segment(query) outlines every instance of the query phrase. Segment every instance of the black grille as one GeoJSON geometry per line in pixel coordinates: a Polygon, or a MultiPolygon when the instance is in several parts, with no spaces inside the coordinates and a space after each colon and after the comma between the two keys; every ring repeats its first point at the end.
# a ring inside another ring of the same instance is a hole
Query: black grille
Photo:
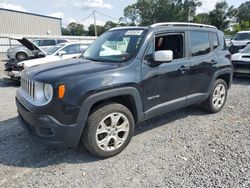
{"type": "Polygon", "coordinates": [[[27,94],[32,98],[34,99],[35,97],[35,82],[31,80],[28,76],[24,75],[22,75],[21,78],[21,87],[26,93],[27,94]]]}

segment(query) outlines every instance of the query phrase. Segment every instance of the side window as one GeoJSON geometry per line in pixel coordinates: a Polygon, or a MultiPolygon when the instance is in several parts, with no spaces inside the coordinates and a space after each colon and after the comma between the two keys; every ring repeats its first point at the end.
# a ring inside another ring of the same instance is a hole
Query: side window
{"type": "Polygon", "coordinates": [[[51,46],[56,45],[56,44],[55,40],[41,40],[41,45],[39,46],[51,46]]]}
{"type": "Polygon", "coordinates": [[[63,43],[67,43],[69,41],[62,39],[61,39],[57,40],[57,42],[58,44],[63,43]]]}
{"type": "Polygon", "coordinates": [[[210,46],[209,34],[208,32],[196,31],[191,31],[190,34],[191,46],[191,50],[192,56],[197,56],[207,54],[211,51],[210,46]]]}
{"type": "Polygon", "coordinates": [[[212,39],[212,44],[214,49],[215,49],[219,46],[218,37],[216,33],[211,33],[212,39]]]}
{"type": "Polygon", "coordinates": [[[182,34],[168,34],[166,35],[156,36],[155,41],[155,51],[164,50],[169,50],[173,51],[173,59],[179,59],[184,57],[184,35],[182,34]]]}
{"type": "Polygon", "coordinates": [[[80,45],[78,44],[72,44],[74,45],[70,45],[64,48],[63,51],[67,52],[65,53],[68,54],[73,54],[80,53],[80,45]]]}
{"type": "Polygon", "coordinates": [[[81,53],[85,51],[86,50],[88,46],[81,44],[80,47],[80,51],[81,53]]]}

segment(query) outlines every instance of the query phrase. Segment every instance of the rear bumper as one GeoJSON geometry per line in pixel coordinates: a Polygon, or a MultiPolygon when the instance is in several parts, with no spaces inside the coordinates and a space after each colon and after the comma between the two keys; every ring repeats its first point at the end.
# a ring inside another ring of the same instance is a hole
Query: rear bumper
{"type": "Polygon", "coordinates": [[[44,145],[57,146],[61,146],[72,147],[77,146],[81,136],[83,126],[84,125],[79,122],[79,123],[69,125],[63,124],[58,121],[50,115],[42,114],[39,113],[35,111],[30,110],[29,108],[24,105],[16,98],[16,103],[17,109],[19,116],[19,121],[22,126],[28,131],[31,136],[32,139],[37,143],[44,145]]]}
{"type": "Polygon", "coordinates": [[[234,69],[234,74],[250,74],[250,62],[236,61],[232,61],[232,62],[234,69]]]}

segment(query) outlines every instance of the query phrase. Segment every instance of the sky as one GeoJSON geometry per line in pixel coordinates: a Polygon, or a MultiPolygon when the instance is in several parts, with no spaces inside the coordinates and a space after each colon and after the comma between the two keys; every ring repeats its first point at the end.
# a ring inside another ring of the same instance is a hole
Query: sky
{"type": "MultiPolygon", "coordinates": [[[[96,10],[96,19],[98,25],[104,25],[106,21],[110,20],[116,22],[117,22],[119,18],[123,16],[123,11],[125,7],[136,2],[136,0],[0,0],[0,8],[5,8],[44,15],[62,18],[62,23],[64,27],[71,22],[78,22],[84,24],[86,28],[89,24],[93,24],[93,16],[91,15],[93,10],[96,10]]],[[[222,0],[199,0],[203,3],[202,7],[199,7],[197,11],[198,13],[205,12],[212,10],[217,2],[222,0]]],[[[246,0],[227,0],[228,4],[237,7],[246,0]]]]}

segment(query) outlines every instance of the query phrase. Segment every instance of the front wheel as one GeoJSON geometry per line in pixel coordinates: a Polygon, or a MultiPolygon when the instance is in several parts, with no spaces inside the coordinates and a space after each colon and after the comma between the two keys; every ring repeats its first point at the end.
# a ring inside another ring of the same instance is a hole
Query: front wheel
{"type": "Polygon", "coordinates": [[[225,104],[227,96],[227,91],[228,91],[226,82],[224,80],[220,79],[219,79],[214,82],[214,83],[212,91],[209,96],[207,100],[203,102],[203,104],[202,105],[205,110],[210,113],[214,113],[218,112],[222,109],[225,104]]]}
{"type": "Polygon", "coordinates": [[[28,59],[28,55],[27,54],[23,52],[20,52],[16,54],[16,58],[18,61],[22,61],[28,59]]]}
{"type": "Polygon", "coordinates": [[[116,103],[110,103],[101,106],[94,110],[90,115],[87,120],[83,134],[83,138],[82,141],[84,145],[88,151],[96,156],[104,158],[110,157],[115,155],[119,153],[127,146],[131,139],[134,133],[135,124],[134,119],[132,114],[128,108],[120,104],[116,103]]]}

